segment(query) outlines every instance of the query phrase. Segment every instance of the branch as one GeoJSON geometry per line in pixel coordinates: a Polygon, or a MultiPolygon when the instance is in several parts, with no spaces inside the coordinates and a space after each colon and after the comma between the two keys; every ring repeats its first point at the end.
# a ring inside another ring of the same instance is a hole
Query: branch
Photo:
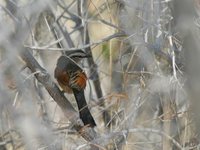
{"type": "Polygon", "coordinates": [[[140,132],[145,135],[147,135],[144,133],[155,134],[162,136],[166,138],[174,144],[174,147],[175,145],[177,149],[183,150],[185,149],[176,139],[164,132],[163,131],[151,128],[133,128],[129,129],[125,129],[120,131],[115,131],[111,132],[108,134],[100,137],[94,140],[99,143],[104,143],[102,144],[106,147],[109,146],[109,150],[114,150],[119,147],[116,145],[120,145],[122,141],[126,140],[127,139],[129,134],[132,133],[132,134],[136,133],[140,133],[140,132]],[[111,143],[110,145],[110,140],[116,141],[115,143],[111,143]]]}
{"type": "MultiPolygon", "coordinates": [[[[30,48],[36,50],[45,50],[60,51],[71,51],[79,49],[83,49],[90,48],[92,46],[96,46],[103,43],[104,42],[108,41],[114,38],[121,37],[123,37],[127,35],[124,33],[116,33],[111,35],[110,35],[98,41],[94,42],[87,43],[82,46],[78,47],[64,48],[51,48],[49,47],[53,45],[51,44],[50,44],[46,46],[39,47],[35,46],[30,46],[26,45],[25,47],[30,48]]],[[[58,42],[60,42],[59,40],[58,42]]],[[[56,45],[56,42],[55,43],[56,45]]]]}

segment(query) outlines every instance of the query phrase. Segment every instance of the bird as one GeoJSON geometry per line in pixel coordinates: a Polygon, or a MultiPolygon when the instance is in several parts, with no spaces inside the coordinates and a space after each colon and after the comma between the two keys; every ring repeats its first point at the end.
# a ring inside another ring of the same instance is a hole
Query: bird
{"type": "Polygon", "coordinates": [[[54,72],[54,76],[59,84],[63,91],[64,92],[71,94],[73,93],[77,104],[78,105],[79,115],[85,126],[95,127],[97,125],[96,124],[93,117],[90,112],[89,108],[88,108],[84,93],[84,90],[86,86],[87,78],[86,74],[82,68],[77,64],[82,58],[90,57],[90,55],[81,50],[75,50],[77,51],[73,51],[65,52],[65,55],[62,55],[58,58],[56,67],[54,72]]]}

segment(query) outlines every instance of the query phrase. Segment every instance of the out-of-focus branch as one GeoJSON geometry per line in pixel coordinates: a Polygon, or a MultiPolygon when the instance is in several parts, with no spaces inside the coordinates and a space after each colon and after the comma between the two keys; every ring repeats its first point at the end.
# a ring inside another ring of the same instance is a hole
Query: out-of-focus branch
{"type": "Polygon", "coordinates": [[[128,134],[136,134],[141,132],[142,133],[146,133],[159,135],[164,137],[170,141],[177,149],[183,150],[184,148],[178,141],[171,136],[161,130],[156,129],[152,128],[131,128],[127,130],[115,131],[113,132],[108,135],[104,136],[101,137],[96,139],[96,141],[109,145],[109,148],[110,150],[114,150],[116,149],[116,145],[114,143],[110,144],[109,144],[109,140],[111,139],[115,139],[115,141],[120,142],[123,138],[123,140],[126,139],[128,134]]]}
{"type": "Polygon", "coordinates": [[[148,128],[135,128],[127,130],[122,130],[122,131],[117,133],[116,131],[117,134],[121,133],[120,134],[122,135],[128,133],[128,132],[131,133],[144,132],[157,134],[163,136],[173,143],[177,148],[178,149],[182,150],[184,149],[180,144],[180,143],[173,138],[173,137],[162,131],[156,129],[148,128]]]}
{"type": "Polygon", "coordinates": [[[10,143],[11,142],[13,141],[4,141],[2,137],[0,137],[0,150],[6,150],[6,144],[10,143]]]}

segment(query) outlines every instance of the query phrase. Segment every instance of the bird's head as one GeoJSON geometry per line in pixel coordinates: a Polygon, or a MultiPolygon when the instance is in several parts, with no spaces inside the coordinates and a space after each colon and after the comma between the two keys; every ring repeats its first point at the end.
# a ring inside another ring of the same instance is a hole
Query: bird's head
{"type": "Polygon", "coordinates": [[[82,59],[82,58],[86,58],[91,57],[91,54],[89,54],[82,50],[73,50],[71,51],[65,51],[65,54],[69,57],[77,62],[78,61],[82,59]]]}

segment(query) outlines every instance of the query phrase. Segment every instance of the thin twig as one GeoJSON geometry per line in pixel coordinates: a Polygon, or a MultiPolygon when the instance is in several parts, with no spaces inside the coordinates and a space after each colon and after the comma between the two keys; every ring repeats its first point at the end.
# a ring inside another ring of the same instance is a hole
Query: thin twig
{"type": "Polygon", "coordinates": [[[34,50],[44,50],[59,51],[66,51],[71,50],[84,49],[92,47],[90,46],[95,46],[103,43],[104,42],[108,41],[114,38],[123,37],[127,35],[124,33],[116,33],[111,35],[110,35],[98,41],[89,43],[90,44],[85,44],[82,46],[75,48],[77,47],[65,48],[49,48],[47,44],[47,46],[39,47],[35,46],[31,46],[25,45],[25,47],[30,48],[34,50]]]}

